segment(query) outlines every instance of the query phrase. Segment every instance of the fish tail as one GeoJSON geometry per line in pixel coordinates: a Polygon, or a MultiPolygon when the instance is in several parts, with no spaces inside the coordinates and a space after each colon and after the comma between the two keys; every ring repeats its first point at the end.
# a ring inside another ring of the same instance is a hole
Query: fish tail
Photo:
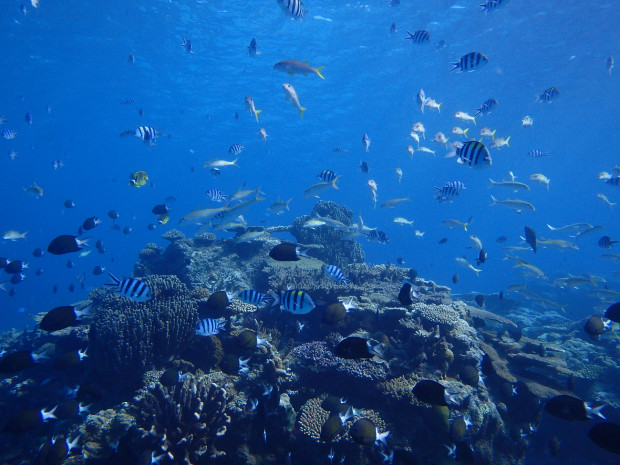
{"type": "Polygon", "coordinates": [[[491,194],[492,202],[490,205],[491,206],[497,205],[498,204],[498,200],[492,195],[491,194]]]}
{"type": "Polygon", "coordinates": [[[108,283],[105,285],[116,286],[120,283],[119,279],[114,276],[113,274],[109,273],[108,274],[110,277],[114,282],[112,283],[108,283]]]}
{"type": "Polygon", "coordinates": [[[300,112],[300,118],[303,118],[303,112],[307,110],[307,108],[303,107],[300,106],[299,110],[300,112]]]}
{"type": "Polygon", "coordinates": [[[255,110],[255,116],[257,123],[259,120],[258,115],[263,111],[261,110],[255,110]]]}
{"type": "Polygon", "coordinates": [[[475,117],[472,117],[472,118],[474,125],[476,125],[476,121],[475,117]]]}
{"type": "Polygon", "coordinates": [[[321,70],[325,69],[324,68],[324,66],[319,66],[321,67],[316,68],[316,73],[321,79],[325,80],[324,76],[321,74],[321,70]]]}
{"type": "Polygon", "coordinates": [[[493,141],[495,137],[495,134],[497,130],[493,130],[491,134],[492,136],[493,141]]]}
{"type": "Polygon", "coordinates": [[[465,136],[466,138],[467,136],[467,132],[468,132],[470,128],[468,128],[463,131],[463,132],[465,136]]]}
{"type": "MultiPolygon", "coordinates": [[[[237,163],[238,159],[238,157],[236,160],[235,158],[231,164],[233,166],[234,166],[238,167],[237,163]]],[[[258,193],[257,194],[258,196],[258,193]]]]}
{"type": "Polygon", "coordinates": [[[506,140],[505,142],[506,146],[510,147],[508,142],[509,142],[511,136],[509,136],[506,140]]]}
{"type": "Polygon", "coordinates": [[[452,73],[454,71],[460,69],[460,63],[456,62],[451,62],[453,63],[449,63],[454,67],[451,70],[452,73]]]}
{"type": "Polygon", "coordinates": [[[289,205],[293,198],[291,198],[287,200],[285,204],[285,208],[288,210],[290,210],[289,205]]]}
{"type": "Polygon", "coordinates": [[[339,175],[332,181],[331,186],[335,189],[339,189],[339,186],[338,188],[337,183],[338,179],[343,175],[339,175]]]}
{"type": "Polygon", "coordinates": [[[440,112],[440,108],[443,102],[437,105],[439,106],[437,107],[439,114],[440,112]]]}

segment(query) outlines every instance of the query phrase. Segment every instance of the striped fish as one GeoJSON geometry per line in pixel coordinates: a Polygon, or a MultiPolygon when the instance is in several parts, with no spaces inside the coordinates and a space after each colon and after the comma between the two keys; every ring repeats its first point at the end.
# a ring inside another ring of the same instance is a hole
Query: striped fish
{"type": "Polygon", "coordinates": [[[14,130],[10,129],[4,129],[2,133],[2,137],[6,139],[6,140],[10,140],[15,138],[17,136],[18,132],[14,130]]]}
{"type": "Polygon", "coordinates": [[[537,96],[537,100],[536,101],[540,103],[550,103],[554,100],[558,98],[560,94],[559,90],[555,87],[551,87],[547,89],[544,92],[537,96]]]}
{"type": "Polygon", "coordinates": [[[481,68],[488,63],[488,58],[483,54],[479,52],[470,52],[460,58],[459,62],[452,62],[453,68],[451,71],[464,72],[471,72],[481,68]]]}
{"type": "Polygon", "coordinates": [[[528,152],[529,157],[530,156],[536,158],[544,157],[549,155],[549,152],[545,152],[541,150],[537,149],[533,149],[528,152]]]}
{"type": "Polygon", "coordinates": [[[430,35],[428,31],[424,30],[418,30],[412,34],[408,31],[406,32],[410,35],[405,39],[410,40],[411,40],[413,44],[415,44],[422,45],[430,42],[430,35]]]}
{"type": "Polygon", "coordinates": [[[242,152],[245,148],[243,145],[239,144],[235,144],[231,145],[228,151],[231,155],[236,156],[242,153],[242,152]]]}
{"type": "Polygon", "coordinates": [[[112,283],[107,283],[108,286],[116,286],[119,294],[124,297],[137,302],[144,302],[151,299],[152,295],[147,284],[135,278],[124,278],[120,280],[110,273],[108,273],[110,277],[114,282],[112,283]]]}
{"type": "Polygon", "coordinates": [[[489,12],[494,11],[506,5],[509,1],[510,0],[489,0],[485,3],[479,5],[482,7],[482,11],[486,13],[489,12]]]}
{"type": "Polygon", "coordinates": [[[306,314],[310,312],[316,307],[311,297],[306,292],[299,290],[290,289],[282,292],[278,295],[272,292],[270,294],[274,300],[273,306],[280,304],[280,311],[287,311],[294,314],[306,314]]]}
{"type": "Polygon", "coordinates": [[[228,196],[228,195],[222,193],[222,192],[215,188],[210,188],[206,191],[206,195],[213,201],[220,203],[223,201],[227,200],[228,196]]]}
{"type": "Polygon", "coordinates": [[[198,323],[195,333],[200,336],[207,336],[216,335],[222,330],[224,330],[224,325],[226,321],[223,319],[204,319],[198,323]]]}
{"type": "Polygon", "coordinates": [[[330,170],[322,170],[316,177],[324,182],[329,182],[329,183],[333,182],[336,177],[337,177],[336,173],[330,170]]]}
{"type": "Polygon", "coordinates": [[[460,164],[467,165],[479,169],[491,166],[492,160],[489,152],[485,145],[480,142],[473,140],[464,143],[456,152],[458,157],[456,161],[460,164]]]}
{"type": "Polygon", "coordinates": [[[606,184],[609,184],[616,187],[620,186],[620,176],[613,176],[606,180],[606,184]]]}
{"type": "Polygon", "coordinates": [[[299,0],[278,0],[278,3],[283,10],[289,14],[294,18],[298,20],[302,20],[305,12],[303,9],[303,3],[299,0]]]}
{"type": "Polygon", "coordinates": [[[449,197],[456,196],[454,195],[459,195],[460,191],[461,190],[466,188],[463,182],[459,181],[451,181],[445,183],[443,187],[439,187],[435,186],[438,194],[441,199],[437,199],[440,200],[447,201],[449,197]]]}
{"type": "Polygon", "coordinates": [[[368,241],[377,242],[381,243],[382,244],[387,244],[390,240],[387,236],[385,232],[376,229],[372,229],[372,230],[366,233],[365,233],[368,241]]]}
{"type": "Polygon", "coordinates": [[[477,109],[475,115],[474,113],[474,117],[480,115],[486,115],[490,113],[496,108],[498,104],[498,100],[494,98],[493,98],[486,100],[481,106],[481,107],[477,109]]]}
{"type": "Polygon", "coordinates": [[[347,285],[349,282],[340,268],[335,265],[326,265],[325,270],[326,274],[332,279],[338,283],[347,285]]]}
{"type": "Polygon", "coordinates": [[[234,295],[233,298],[237,298],[243,302],[249,304],[257,306],[261,306],[262,304],[266,303],[271,300],[271,298],[256,290],[248,289],[234,295]]]}

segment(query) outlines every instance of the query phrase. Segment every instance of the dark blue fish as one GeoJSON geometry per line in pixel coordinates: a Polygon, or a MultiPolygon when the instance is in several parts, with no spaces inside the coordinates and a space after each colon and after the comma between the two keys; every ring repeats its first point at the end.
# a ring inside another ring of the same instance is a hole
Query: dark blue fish
{"type": "Polygon", "coordinates": [[[606,180],[606,184],[608,184],[616,187],[620,186],[620,176],[613,176],[606,180]]]}
{"type": "Polygon", "coordinates": [[[359,165],[360,170],[365,174],[368,174],[370,170],[368,165],[366,162],[362,161],[361,161],[359,165]]]}
{"type": "Polygon", "coordinates": [[[473,140],[464,143],[456,152],[458,157],[457,162],[460,164],[467,165],[479,169],[491,166],[492,160],[488,149],[480,142],[473,140]]]}
{"type": "Polygon", "coordinates": [[[620,241],[612,241],[610,237],[606,235],[600,238],[598,242],[599,247],[606,249],[610,249],[612,245],[620,241]]]}
{"type": "Polygon", "coordinates": [[[124,278],[120,280],[110,273],[108,273],[111,278],[114,282],[105,285],[117,287],[117,292],[124,297],[139,302],[144,302],[150,300],[152,296],[148,285],[138,279],[132,278],[124,278]]]}
{"type": "Polygon", "coordinates": [[[494,11],[506,5],[509,1],[510,0],[489,0],[485,3],[479,5],[482,7],[482,11],[486,13],[489,12],[494,11]]]}
{"type": "Polygon", "coordinates": [[[395,22],[393,22],[390,27],[389,32],[390,37],[393,34],[397,32],[397,26],[395,22]]]}
{"type": "Polygon", "coordinates": [[[528,152],[529,157],[530,156],[536,158],[544,157],[549,155],[549,152],[545,152],[541,150],[535,149],[533,149],[528,152]]]}
{"type": "Polygon", "coordinates": [[[460,58],[459,62],[452,62],[453,68],[451,71],[464,72],[471,72],[481,68],[488,63],[488,58],[483,54],[479,52],[470,52],[460,58]]]}
{"type": "Polygon", "coordinates": [[[499,236],[496,240],[497,243],[503,243],[507,242],[508,238],[507,237],[502,235],[503,236],[499,236]]]}
{"type": "Polygon", "coordinates": [[[408,31],[406,32],[410,35],[406,39],[411,41],[415,44],[422,45],[430,42],[430,34],[425,30],[419,30],[413,33],[413,34],[408,31]]]}
{"type": "Polygon", "coordinates": [[[295,19],[302,20],[305,12],[303,9],[303,3],[299,0],[277,0],[282,9],[289,14],[295,19]]]}
{"type": "Polygon", "coordinates": [[[558,98],[560,94],[559,90],[555,87],[550,87],[538,96],[536,101],[540,103],[550,103],[554,100],[558,98]]]}
{"type": "Polygon", "coordinates": [[[191,40],[187,39],[186,39],[182,37],[183,44],[182,42],[181,46],[185,49],[188,54],[194,53],[193,50],[193,48],[191,40]]]}
{"type": "Polygon", "coordinates": [[[457,195],[459,195],[460,191],[466,188],[463,182],[459,181],[451,181],[445,183],[443,187],[439,187],[435,186],[435,188],[438,194],[438,198],[439,197],[443,198],[441,199],[435,198],[441,201],[446,201],[450,197],[457,195]]]}
{"type": "Polygon", "coordinates": [[[27,112],[25,115],[25,122],[30,125],[32,125],[33,121],[32,116],[30,112],[27,112]]]}
{"type": "Polygon", "coordinates": [[[481,107],[477,109],[475,114],[473,115],[475,116],[482,115],[486,115],[494,111],[498,104],[498,100],[494,98],[493,98],[486,100],[481,106],[481,107]]]}
{"type": "Polygon", "coordinates": [[[228,151],[230,154],[236,156],[242,153],[242,152],[245,148],[243,145],[239,144],[235,144],[231,145],[228,151]]]}
{"type": "Polygon", "coordinates": [[[329,182],[329,183],[333,182],[336,177],[337,177],[336,173],[330,170],[322,170],[316,177],[324,182],[329,182]]]}
{"type": "Polygon", "coordinates": [[[247,46],[248,52],[248,56],[250,57],[254,57],[257,53],[257,43],[255,38],[252,38],[252,39],[248,47],[247,46]]]}
{"type": "Polygon", "coordinates": [[[366,234],[368,241],[378,242],[382,244],[384,244],[388,243],[390,239],[388,238],[387,237],[385,232],[375,229],[374,229],[370,231],[366,233],[366,234]]]}
{"type": "Polygon", "coordinates": [[[221,319],[204,319],[198,323],[196,330],[196,334],[200,336],[205,336],[217,335],[220,331],[224,329],[223,326],[225,324],[225,320],[221,319]]]}
{"type": "Polygon", "coordinates": [[[334,265],[327,265],[325,269],[326,274],[332,279],[338,283],[347,285],[349,282],[340,268],[334,265]]]}
{"type": "Polygon", "coordinates": [[[234,298],[237,298],[243,302],[246,303],[257,306],[259,306],[271,300],[271,298],[256,290],[249,289],[241,292],[234,296],[234,298]]]}

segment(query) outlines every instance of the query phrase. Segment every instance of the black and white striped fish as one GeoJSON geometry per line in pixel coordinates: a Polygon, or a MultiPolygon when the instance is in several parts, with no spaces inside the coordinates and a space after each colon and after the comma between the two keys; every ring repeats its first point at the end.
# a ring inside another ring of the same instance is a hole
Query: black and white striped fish
{"type": "MultiPolygon", "coordinates": [[[[446,198],[454,196],[459,195],[460,191],[466,188],[463,182],[459,181],[451,181],[445,183],[443,187],[439,187],[435,186],[438,194],[441,198],[446,198]]],[[[445,201],[447,199],[441,199],[445,201]]]]}
{"type": "Polygon", "coordinates": [[[335,281],[340,284],[344,284],[346,285],[350,283],[340,268],[335,265],[325,265],[325,271],[328,276],[335,281]]]}
{"type": "Polygon", "coordinates": [[[247,289],[233,296],[233,298],[237,298],[243,302],[249,304],[257,306],[261,306],[262,304],[267,303],[271,301],[271,297],[269,297],[258,291],[250,289],[247,289]]]}
{"type": "Polygon", "coordinates": [[[242,152],[245,148],[243,145],[239,144],[235,144],[231,145],[228,151],[231,155],[236,156],[242,153],[242,152]]]}
{"type": "Polygon", "coordinates": [[[224,325],[226,321],[223,319],[213,319],[207,318],[199,322],[196,329],[196,334],[200,336],[207,336],[216,335],[222,330],[224,330],[224,325]]]}
{"type": "Polygon", "coordinates": [[[539,96],[538,94],[537,99],[536,101],[540,103],[550,103],[554,100],[558,98],[560,94],[559,90],[555,87],[551,87],[542,92],[539,96]]]}
{"type": "Polygon", "coordinates": [[[307,314],[315,308],[315,305],[311,297],[305,292],[301,290],[289,289],[290,290],[283,291],[278,295],[272,292],[269,294],[273,297],[274,301],[273,305],[280,304],[280,311],[287,311],[294,314],[307,314]]]}
{"type": "Polygon", "coordinates": [[[494,98],[493,98],[486,100],[481,106],[481,107],[477,109],[475,115],[474,113],[474,117],[480,115],[486,115],[491,113],[496,108],[498,104],[498,100],[494,98]]]}
{"type": "Polygon", "coordinates": [[[14,130],[10,129],[6,129],[2,131],[2,137],[6,139],[6,140],[10,140],[15,138],[17,136],[18,132],[14,130]]]}
{"type": "Polygon", "coordinates": [[[509,1],[510,0],[489,0],[485,3],[479,5],[481,6],[484,13],[494,11],[506,5],[509,1]]]}
{"type": "Polygon", "coordinates": [[[278,0],[278,3],[284,11],[291,15],[294,19],[302,20],[305,12],[303,9],[303,3],[299,0],[278,0]]]}
{"type": "Polygon", "coordinates": [[[219,203],[228,199],[228,195],[224,194],[219,190],[215,188],[209,188],[206,192],[206,194],[211,200],[219,203]]]}
{"type": "Polygon", "coordinates": [[[489,151],[483,143],[474,140],[472,140],[464,143],[456,152],[458,157],[456,161],[460,164],[467,165],[471,167],[479,169],[491,166],[492,160],[489,151]]]}
{"type": "Polygon", "coordinates": [[[479,52],[470,52],[460,58],[459,62],[452,62],[453,68],[451,71],[464,72],[471,72],[481,68],[488,63],[488,58],[483,54],[479,52]]]}
{"type": "Polygon", "coordinates": [[[413,44],[423,45],[424,44],[430,43],[430,35],[428,31],[424,30],[419,30],[413,33],[413,34],[408,31],[409,37],[405,38],[408,40],[411,40],[413,44]]]}
{"type": "Polygon", "coordinates": [[[116,286],[119,294],[124,297],[137,302],[144,302],[150,300],[152,296],[151,292],[147,284],[135,278],[124,278],[120,280],[110,273],[108,273],[111,278],[114,282],[112,283],[107,283],[108,286],[116,286]]]}
{"type": "Polygon", "coordinates": [[[376,229],[372,229],[372,230],[366,233],[366,238],[367,236],[368,241],[378,242],[382,244],[387,244],[390,240],[386,235],[386,233],[382,231],[376,229]]]}
{"type": "Polygon", "coordinates": [[[329,183],[333,182],[336,177],[337,177],[336,173],[330,170],[322,170],[316,177],[324,182],[329,182],[329,183]]]}
{"type": "Polygon", "coordinates": [[[544,157],[549,155],[549,152],[547,152],[537,149],[533,149],[528,152],[529,157],[530,156],[536,158],[544,157]]]}

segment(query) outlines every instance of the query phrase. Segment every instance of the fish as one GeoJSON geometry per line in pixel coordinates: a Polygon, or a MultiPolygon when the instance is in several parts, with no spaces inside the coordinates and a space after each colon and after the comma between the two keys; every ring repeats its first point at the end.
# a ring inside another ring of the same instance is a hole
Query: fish
{"type": "Polygon", "coordinates": [[[437,132],[439,133],[436,133],[433,139],[433,141],[439,145],[447,145],[448,140],[450,140],[441,132],[437,132]]]}
{"type": "Polygon", "coordinates": [[[306,108],[300,105],[299,99],[297,94],[293,86],[288,83],[283,83],[282,87],[286,96],[286,100],[291,102],[293,106],[300,112],[300,118],[303,118],[303,114],[306,108]]]}
{"type": "Polygon", "coordinates": [[[9,374],[16,373],[35,366],[40,360],[45,360],[48,358],[45,352],[38,354],[24,350],[13,352],[7,354],[3,352],[3,353],[0,357],[0,373],[9,374]]]}
{"type": "Polygon", "coordinates": [[[620,322],[620,302],[616,302],[608,307],[604,314],[605,318],[617,323],[620,322]]]}
{"type": "Polygon", "coordinates": [[[547,152],[537,149],[533,149],[528,152],[528,155],[534,158],[539,158],[549,156],[550,154],[551,153],[547,152]]]}
{"type": "Polygon", "coordinates": [[[303,15],[304,17],[305,10],[303,10],[303,3],[299,0],[278,0],[278,3],[284,12],[290,15],[297,20],[303,20],[303,15]]]}
{"type": "Polygon", "coordinates": [[[526,225],[524,229],[524,232],[526,241],[531,247],[535,254],[537,251],[537,239],[535,231],[531,227],[526,225]]]}
{"type": "Polygon", "coordinates": [[[588,228],[571,237],[578,238],[582,238],[604,228],[604,226],[602,225],[596,225],[588,228]]]}
{"type": "Polygon", "coordinates": [[[364,133],[362,140],[362,143],[366,152],[369,152],[371,141],[367,133],[364,133]]]}
{"type": "Polygon", "coordinates": [[[459,276],[458,273],[455,273],[452,277],[452,282],[455,284],[457,284],[459,280],[459,276]]]}
{"type": "Polygon", "coordinates": [[[393,219],[393,222],[402,226],[403,225],[413,225],[414,221],[415,220],[408,220],[402,217],[397,217],[393,219]]]}
{"type": "Polygon", "coordinates": [[[230,146],[228,150],[228,153],[234,156],[237,156],[241,154],[245,148],[243,145],[239,144],[234,144],[230,146]]]}
{"type": "Polygon", "coordinates": [[[590,229],[594,226],[588,223],[575,223],[571,224],[558,227],[553,227],[547,223],[547,228],[552,231],[557,232],[572,232],[579,233],[590,229]]]}
{"type": "Polygon", "coordinates": [[[614,58],[613,56],[609,56],[606,60],[606,66],[608,74],[611,75],[613,67],[614,67],[614,58]]]}
{"type": "Polygon", "coordinates": [[[219,334],[220,331],[224,329],[224,325],[227,321],[222,318],[218,319],[209,318],[205,318],[198,323],[195,333],[200,336],[206,337],[219,334]]]}
{"type": "Polygon", "coordinates": [[[421,112],[424,113],[424,106],[426,99],[425,93],[423,89],[420,89],[416,95],[416,102],[421,112]]]}
{"type": "Polygon", "coordinates": [[[491,148],[499,150],[506,146],[510,147],[509,144],[510,136],[507,138],[494,138],[490,145],[491,148]]]}
{"type": "Polygon", "coordinates": [[[336,345],[335,352],[338,357],[349,359],[370,359],[376,356],[381,357],[382,355],[382,343],[373,344],[371,340],[362,337],[354,336],[350,336],[343,339],[336,345]]]}
{"type": "Polygon", "coordinates": [[[390,27],[389,32],[389,34],[390,36],[397,32],[398,32],[397,26],[395,22],[393,22],[390,27]]]}
{"type": "Polygon", "coordinates": [[[469,130],[469,128],[468,128],[464,130],[461,128],[457,126],[458,127],[453,127],[451,131],[452,134],[455,135],[463,136],[467,138],[467,133],[469,130]]]}
{"type": "Polygon", "coordinates": [[[560,94],[560,91],[555,87],[550,87],[537,96],[536,101],[536,102],[541,103],[550,103],[558,98],[560,94]]]}
{"type": "Polygon", "coordinates": [[[224,206],[224,207],[209,209],[195,210],[181,218],[178,224],[204,224],[209,221],[229,211],[228,207],[224,206]]]}
{"type": "Polygon", "coordinates": [[[455,113],[454,117],[459,120],[463,122],[473,122],[474,126],[476,124],[475,116],[473,116],[469,115],[468,113],[459,111],[455,113]]]}
{"type": "Polygon", "coordinates": [[[322,181],[325,182],[333,182],[333,180],[337,177],[336,173],[330,170],[324,170],[319,173],[318,173],[316,177],[322,181]]]}
{"type": "Polygon", "coordinates": [[[280,304],[280,311],[287,311],[293,314],[300,315],[309,313],[316,307],[311,297],[305,292],[301,290],[290,289],[282,292],[279,295],[273,292],[270,293],[274,300],[272,307],[280,304]]]}
{"type": "Polygon", "coordinates": [[[248,200],[233,207],[228,208],[218,216],[223,223],[237,220],[241,216],[246,214],[252,206],[253,206],[258,202],[265,200],[265,198],[260,198],[257,193],[253,199],[248,200]]]}
{"type": "Polygon", "coordinates": [[[279,196],[277,200],[277,201],[272,204],[268,209],[271,214],[278,215],[282,214],[285,210],[290,210],[289,205],[292,200],[292,198],[290,198],[286,201],[281,200],[279,196]]]}
{"type": "Polygon", "coordinates": [[[268,135],[265,129],[264,128],[260,128],[259,131],[259,138],[262,140],[260,141],[266,142],[268,135]]]}
{"type": "Polygon", "coordinates": [[[425,100],[424,106],[429,108],[432,110],[437,110],[440,114],[440,108],[442,104],[443,103],[438,103],[434,100],[435,99],[429,98],[425,100]]]}
{"type": "Polygon", "coordinates": [[[305,222],[302,227],[307,228],[314,229],[321,226],[325,226],[327,224],[325,221],[313,218],[305,222]]]}
{"type": "MultiPolygon", "coordinates": [[[[535,277],[539,279],[547,280],[547,276],[542,269],[534,265],[527,263],[517,263],[513,268],[519,268],[523,269],[526,273],[528,275],[535,277]]],[[[535,299],[540,301],[543,299],[539,297],[539,298],[535,299]]]]}
{"type": "Polygon", "coordinates": [[[490,153],[484,144],[475,140],[465,142],[462,147],[455,152],[458,156],[457,161],[460,164],[469,166],[478,169],[486,168],[492,165],[492,159],[490,153]]]}
{"type": "Polygon", "coordinates": [[[514,199],[498,200],[491,194],[492,202],[489,206],[501,205],[509,208],[513,210],[518,213],[520,213],[525,210],[535,211],[534,205],[528,202],[518,199],[514,199]]]}
{"type": "Polygon", "coordinates": [[[477,269],[464,257],[456,257],[455,259],[458,264],[475,272],[478,277],[480,272],[483,270],[477,269]]]}
{"type": "Polygon", "coordinates": [[[18,134],[18,131],[10,129],[6,129],[2,131],[2,137],[6,139],[7,140],[11,140],[16,138],[18,134]]]}
{"type": "Polygon", "coordinates": [[[496,240],[496,242],[500,244],[503,243],[507,242],[508,238],[507,237],[502,235],[503,236],[499,236],[496,240]]]}
{"type": "Polygon", "coordinates": [[[78,309],[78,306],[64,306],[56,307],[46,313],[39,323],[39,329],[49,332],[56,331],[81,324],[80,319],[82,317],[91,315],[90,311],[91,305],[78,309]]]}
{"type": "Polygon", "coordinates": [[[381,208],[392,208],[402,203],[412,201],[408,197],[404,198],[392,199],[388,200],[381,205],[381,208]]]}
{"type": "Polygon", "coordinates": [[[479,295],[476,295],[474,300],[479,307],[484,307],[484,300],[485,300],[483,295],[477,294],[479,295]]]}
{"type": "Polygon", "coordinates": [[[8,230],[3,234],[2,238],[5,240],[15,241],[19,239],[21,239],[26,240],[26,236],[28,233],[28,231],[21,233],[15,230],[8,230]]]}
{"type": "Polygon", "coordinates": [[[403,173],[402,169],[400,168],[396,168],[395,171],[399,184],[400,184],[402,179],[403,173]]]}
{"type": "Polygon", "coordinates": [[[515,181],[503,181],[497,182],[490,178],[488,179],[491,183],[491,187],[502,187],[514,191],[514,192],[519,191],[528,191],[530,190],[529,186],[523,183],[515,181]]]}
{"type": "Polygon", "coordinates": [[[236,293],[235,293],[232,298],[236,298],[240,300],[245,303],[257,306],[260,306],[271,301],[270,297],[269,297],[258,291],[249,289],[236,293]]]}
{"type": "Polygon", "coordinates": [[[486,262],[487,258],[487,252],[482,248],[481,248],[478,255],[477,261],[477,265],[483,264],[486,262]]]}
{"type": "Polygon", "coordinates": [[[580,399],[570,395],[563,394],[551,398],[545,403],[544,410],[553,416],[560,419],[568,421],[585,421],[598,417],[605,419],[601,411],[605,404],[595,408],[590,407],[587,403],[580,399]]]}
{"type": "Polygon", "coordinates": [[[479,52],[470,52],[460,58],[458,62],[454,62],[450,63],[453,67],[451,71],[464,72],[472,72],[481,68],[488,63],[488,58],[483,54],[479,52]]]}
{"type": "Polygon", "coordinates": [[[484,137],[488,137],[489,138],[494,139],[495,137],[496,130],[491,131],[490,128],[486,127],[480,130],[480,136],[484,138],[484,137]]]}
{"type": "Polygon", "coordinates": [[[144,282],[135,278],[122,278],[120,280],[110,273],[107,273],[113,281],[113,283],[106,283],[107,286],[115,286],[118,293],[125,298],[138,302],[145,302],[151,299],[152,295],[149,286],[144,282]]]}
{"type": "Polygon", "coordinates": [[[483,248],[482,245],[480,238],[474,235],[470,235],[469,238],[472,243],[472,247],[477,249],[480,250],[483,248]]]}
{"type": "Polygon", "coordinates": [[[423,124],[424,123],[418,122],[412,125],[410,136],[411,137],[419,143],[419,139],[418,135],[422,133],[424,140],[425,138],[425,128],[423,124]],[[416,135],[416,137],[413,136],[412,133],[416,135]]]}
{"type": "Polygon", "coordinates": [[[434,51],[436,53],[447,47],[447,44],[445,40],[441,39],[436,43],[434,51]]]}
{"type": "Polygon", "coordinates": [[[56,406],[49,410],[43,409],[39,410],[35,409],[22,410],[9,417],[4,426],[2,431],[5,433],[19,434],[38,429],[45,423],[50,420],[54,420],[57,418],[54,414],[58,406],[56,406]]]}
{"type": "Polygon", "coordinates": [[[10,160],[15,160],[17,158],[18,154],[19,153],[12,149],[9,149],[8,154],[10,160]]]}
{"type": "Polygon", "coordinates": [[[537,173],[530,175],[529,179],[532,181],[545,185],[546,185],[547,190],[549,190],[549,187],[550,179],[545,176],[545,175],[537,173]]]}
{"type": "Polygon", "coordinates": [[[247,47],[247,52],[249,57],[251,58],[259,54],[257,46],[257,42],[255,38],[252,38],[249,45],[247,47]]]}
{"type": "Polygon", "coordinates": [[[132,135],[137,138],[141,140],[149,148],[153,145],[155,145],[155,142],[159,136],[163,136],[163,134],[159,131],[153,127],[149,126],[140,126],[135,129],[131,129],[123,132],[120,136],[132,135]]]}
{"type": "Polygon", "coordinates": [[[521,123],[523,128],[528,128],[532,126],[534,121],[532,117],[527,115],[522,119],[521,123]]]}
{"type": "Polygon", "coordinates": [[[246,189],[240,188],[234,193],[229,198],[230,202],[239,201],[244,199],[252,195],[256,197],[260,194],[265,194],[261,190],[262,186],[255,189],[246,189]]]}
{"type": "Polygon", "coordinates": [[[358,166],[362,172],[362,173],[367,174],[369,173],[370,169],[367,163],[363,161],[360,161],[360,163],[358,166]]]}
{"type": "Polygon", "coordinates": [[[432,150],[426,147],[419,147],[414,151],[421,151],[419,152],[429,153],[435,156],[435,151],[432,150]]]}
{"type": "Polygon", "coordinates": [[[304,198],[318,197],[320,193],[324,192],[326,190],[330,187],[335,189],[339,189],[337,182],[341,175],[337,175],[332,182],[323,182],[315,184],[311,186],[304,191],[304,198]]]}
{"type": "Polygon", "coordinates": [[[603,248],[604,249],[609,249],[616,243],[620,241],[613,241],[609,236],[605,235],[599,239],[598,243],[599,247],[603,248]]]}
{"type": "Polygon", "coordinates": [[[443,224],[451,229],[451,228],[456,227],[463,227],[466,232],[468,227],[473,221],[473,217],[471,217],[466,221],[468,222],[462,222],[458,220],[452,219],[450,219],[442,221],[442,225],[443,224]]]}
{"type": "Polygon", "coordinates": [[[298,60],[290,59],[288,60],[280,61],[273,66],[273,69],[283,72],[290,74],[288,75],[301,74],[307,76],[310,74],[315,74],[322,79],[325,80],[325,79],[321,72],[324,68],[324,65],[317,68],[311,67],[307,61],[303,62],[298,60]]]}
{"type": "Polygon", "coordinates": [[[324,269],[326,274],[337,283],[340,284],[348,285],[349,283],[348,279],[345,276],[341,269],[335,265],[328,265],[324,267],[324,269]]]}
{"type": "Polygon", "coordinates": [[[83,221],[82,226],[83,230],[87,230],[86,231],[94,229],[97,226],[103,222],[97,217],[93,216],[88,218],[83,221]]]}
{"type": "Polygon", "coordinates": [[[451,197],[456,195],[460,195],[460,191],[466,189],[466,187],[463,182],[459,181],[451,181],[444,183],[444,186],[440,187],[435,186],[435,189],[440,196],[445,197],[451,197]]]}
{"type": "Polygon", "coordinates": [[[620,263],[620,254],[606,253],[599,256],[602,258],[611,261],[615,263],[620,263]]]}
{"type": "Polygon", "coordinates": [[[273,247],[269,252],[269,256],[275,260],[280,261],[296,261],[300,260],[300,257],[307,257],[308,259],[307,251],[302,251],[299,247],[294,244],[286,243],[282,243],[273,247]]]}
{"type": "Polygon", "coordinates": [[[249,231],[242,234],[234,238],[237,243],[247,243],[269,235],[269,232],[265,230],[258,230],[256,231],[249,231]]]}
{"type": "Polygon", "coordinates": [[[432,380],[419,380],[412,390],[413,395],[421,402],[432,405],[439,406],[448,406],[448,404],[456,404],[456,402],[452,396],[448,392],[444,386],[437,382],[432,380]]]}
{"type": "Polygon", "coordinates": [[[224,194],[219,190],[215,188],[210,188],[205,192],[206,196],[210,198],[213,201],[220,203],[227,200],[228,199],[228,195],[224,194]]]}
{"type": "Polygon", "coordinates": [[[592,427],[588,433],[588,438],[597,446],[602,449],[615,454],[620,454],[620,425],[609,422],[601,422],[592,427]]]}
{"type": "Polygon", "coordinates": [[[255,106],[255,104],[252,97],[250,96],[246,96],[245,99],[245,106],[246,110],[250,112],[251,115],[255,116],[257,123],[259,120],[258,115],[263,111],[261,110],[257,110],[255,106]]]}
{"type": "Polygon", "coordinates": [[[407,306],[412,305],[414,301],[413,299],[419,300],[420,298],[416,291],[415,292],[414,285],[409,281],[403,279],[397,298],[402,305],[407,306]]]}
{"type": "Polygon", "coordinates": [[[193,54],[193,48],[191,40],[182,37],[182,42],[181,46],[185,49],[188,54],[193,54]]]}
{"type": "Polygon", "coordinates": [[[598,198],[603,202],[613,209],[613,206],[616,205],[616,202],[612,202],[608,199],[606,195],[602,193],[597,193],[597,198],[598,198]]]}
{"type": "Polygon", "coordinates": [[[27,188],[23,188],[24,193],[32,196],[36,198],[39,198],[43,196],[43,189],[39,186],[38,186],[36,182],[33,182],[33,184],[27,188]]]}
{"type": "Polygon", "coordinates": [[[368,241],[374,242],[378,242],[382,244],[387,244],[390,240],[386,235],[386,233],[382,231],[375,229],[373,229],[368,232],[364,234],[366,235],[368,241]]]}
{"type": "Polygon", "coordinates": [[[238,167],[237,163],[238,159],[234,159],[233,161],[222,160],[216,159],[212,159],[214,160],[210,160],[203,163],[203,168],[219,168],[229,166],[233,166],[238,167]]]}
{"type": "Polygon", "coordinates": [[[487,100],[479,107],[481,108],[476,109],[476,114],[475,112],[474,117],[480,115],[485,115],[489,114],[496,109],[496,108],[498,104],[498,100],[494,98],[492,98],[487,100]]]}
{"type": "Polygon", "coordinates": [[[428,31],[424,30],[417,30],[413,34],[407,31],[408,37],[406,37],[406,40],[411,40],[412,44],[423,45],[429,43],[431,39],[428,31]]]}
{"type": "Polygon", "coordinates": [[[89,238],[84,239],[80,239],[76,236],[68,235],[60,235],[53,239],[48,246],[47,249],[48,252],[55,255],[60,255],[75,252],[82,250],[83,246],[88,246],[88,242],[89,238]]]}
{"type": "Polygon", "coordinates": [[[616,187],[620,186],[620,176],[613,176],[606,180],[606,184],[608,184],[612,185],[616,187]]]}

